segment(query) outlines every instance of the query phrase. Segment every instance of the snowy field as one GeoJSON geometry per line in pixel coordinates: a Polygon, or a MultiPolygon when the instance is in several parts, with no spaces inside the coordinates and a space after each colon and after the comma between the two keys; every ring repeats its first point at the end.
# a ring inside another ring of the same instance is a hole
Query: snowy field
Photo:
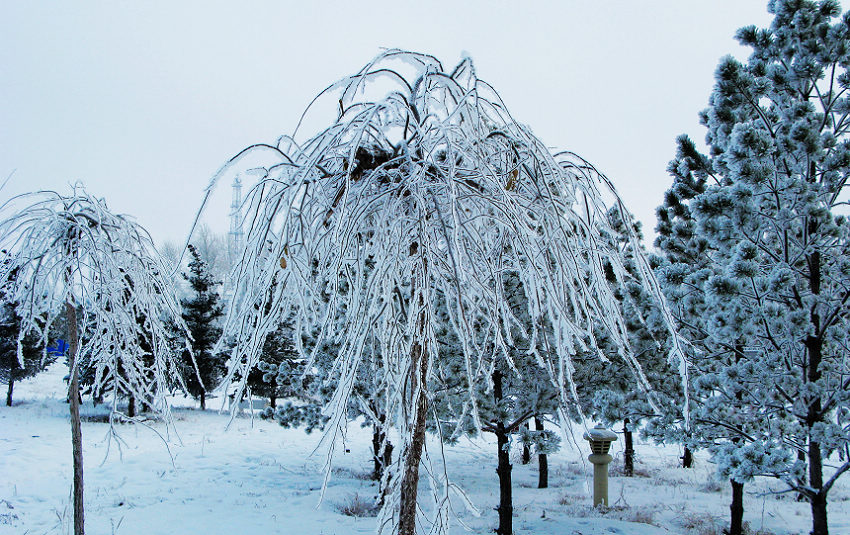
{"type": "MultiPolygon", "coordinates": [[[[282,428],[272,422],[238,417],[227,430],[228,416],[210,410],[174,409],[176,434],[161,423],[116,426],[122,445],[109,439],[109,424],[93,421],[103,410],[84,406],[90,421],[83,423],[87,533],[94,534],[146,535],[231,534],[339,535],[375,532],[375,518],[347,516],[340,511],[357,500],[369,501],[377,492],[374,483],[369,481],[371,433],[352,424],[344,446],[350,452],[338,455],[323,503],[319,504],[324,456],[311,454],[321,436],[282,428]]],[[[729,485],[712,479],[712,467],[700,453],[694,469],[678,469],[679,449],[637,442],[637,478],[617,477],[622,458],[622,443],[614,443],[609,509],[601,512],[590,507],[591,465],[585,461],[587,444],[580,440],[581,451],[569,445],[550,457],[550,489],[537,489],[536,464],[520,465],[518,452],[514,452],[514,529],[517,534],[597,535],[720,534],[728,518],[729,485]]],[[[71,533],[71,452],[67,405],[62,402],[62,365],[17,386],[14,407],[0,407],[0,535],[71,533]]],[[[454,504],[458,519],[452,533],[476,533],[490,533],[497,523],[498,484],[496,474],[495,442],[487,437],[444,448],[450,476],[469,496],[481,515],[467,509],[458,498],[454,504]]],[[[778,483],[761,481],[746,487],[745,518],[753,534],[805,534],[810,530],[809,507],[788,497],[765,494],[778,483]]],[[[850,487],[846,478],[831,492],[829,509],[830,533],[850,534],[850,487]]],[[[429,453],[439,455],[439,443],[428,442],[429,453]]],[[[425,482],[420,497],[429,494],[425,482]]]]}

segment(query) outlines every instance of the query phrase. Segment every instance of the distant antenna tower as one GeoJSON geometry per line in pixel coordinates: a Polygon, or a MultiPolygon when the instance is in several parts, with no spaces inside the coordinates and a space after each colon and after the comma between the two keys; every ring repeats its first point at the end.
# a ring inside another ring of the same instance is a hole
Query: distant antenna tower
{"type": "Polygon", "coordinates": [[[242,228],[242,222],[241,207],[242,201],[241,197],[242,187],[242,183],[239,175],[236,175],[232,185],[233,191],[230,216],[230,229],[228,237],[228,254],[230,261],[230,266],[234,265],[244,246],[244,234],[242,228]]]}

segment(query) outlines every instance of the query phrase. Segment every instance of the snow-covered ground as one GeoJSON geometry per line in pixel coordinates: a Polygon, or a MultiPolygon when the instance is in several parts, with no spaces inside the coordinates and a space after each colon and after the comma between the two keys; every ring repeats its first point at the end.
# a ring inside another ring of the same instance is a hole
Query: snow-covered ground
{"type": "MultiPolygon", "coordinates": [[[[122,444],[108,440],[110,425],[92,420],[83,424],[87,532],[92,534],[147,535],[197,534],[300,535],[374,533],[375,518],[345,516],[340,510],[357,499],[370,501],[377,489],[369,479],[371,432],[352,424],[344,447],[350,451],[337,457],[323,503],[319,504],[324,456],[311,454],[321,436],[282,428],[271,422],[238,417],[227,430],[228,415],[179,407],[173,412],[177,434],[160,423],[116,426],[122,444]]],[[[589,452],[568,445],[550,457],[550,489],[536,489],[537,467],[514,462],[514,530],[518,534],[601,535],[718,534],[728,520],[729,485],[712,479],[712,468],[699,453],[695,469],[678,469],[679,449],[638,442],[638,478],[616,476],[622,457],[622,443],[615,443],[610,486],[611,508],[603,513],[590,507],[590,464],[583,460],[589,452]]],[[[16,387],[14,407],[0,407],[0,534],[69,534],[72,517],[70,502],[71,476],[70,436],[61,365],[16,387]]],[[[466,491],[481,514],[477,516],[457,501],[454,506],[459,519],[474,533],[490,533],[497,523],[498,486],[495,471],[495,441],[485,437],[444,449],[450,477],[466,491]]],[[[781,486],[767,479],[746,487],[745,518],[753,533],[802,534],[810,530],[808,505],[785,495],[767,495],[764,491],[781,486]]],[[[850,533],[850,482],[845,479],[830,494],[829,517],[831,534],[850,533]]],[[[428,442],[429,452],[440,452],[437,442],[428,442]]],[[[86,405],[87,415],[104,414],[86,405]]],[[[465,533],[459,521],[452,533],[465,533]]]]}

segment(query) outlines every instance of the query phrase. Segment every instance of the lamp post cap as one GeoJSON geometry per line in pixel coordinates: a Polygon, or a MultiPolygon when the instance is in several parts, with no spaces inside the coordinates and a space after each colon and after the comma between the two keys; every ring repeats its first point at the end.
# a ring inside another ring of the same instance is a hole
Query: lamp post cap
{"type": "Polygon", "coordinates": [[[583,436],[584,439],[594,442],[609,441],[617,441],[617,434],[609,430],[602,426],[602,424],[597,424],[595,427],[585,432],[583,436]]]}

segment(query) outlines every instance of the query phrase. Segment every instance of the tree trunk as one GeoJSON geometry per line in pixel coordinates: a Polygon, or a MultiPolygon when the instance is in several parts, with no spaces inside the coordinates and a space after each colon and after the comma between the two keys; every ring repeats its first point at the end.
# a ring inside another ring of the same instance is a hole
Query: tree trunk
{"type": "Polygon", "coordinates": [[[732,501],[730,506],[731,518],[730,528],[728,534],[729,535],[743,535],[743,515],[744,511],[743,504],[743,490],[744,484],[730,479],[730,481],[732,488],[732,501]]]}
{"type": "Polygon", "coordinates": [[[827,508],[827,497],[824,491],[823,486],[821,449],[819,443],[810,440],[809,447],[809,473],[810,487],[817,492],[810,497],[812,520],[813,525],[811,535],[828,535],[827,508]]]}
{"type": "Polygon", "coordinates": [[[269,398],[270,407],[273,409],[277,408],[276,407],[276,397],[273,393],[269,398]]]}
{"type": "MultiPolygon", "coordinates": [[[[383,452],[383,464],[384,470],[391,465],[392,461],[393,444],[388,440],[386,440],[383,452]]],[[[388,485],[381,485],[378,501],[378,506],[383,507],[388,493],[390,489],[388,485]]]]}
{"type": "Polygon", "coordinates": [[[130,393],[128,401],[128,406],[127,415],[132,418],[136,416],[136,399],[134,395],[130,393]]]}
{"type": "MultiPolygon", "coordinates": [[[[496,530],[496,535],[512,535],[512,494],[511,473],[512,467],[510,463],[508,447],[509,443],[509,434],[504,422],[500,421],[496,424],[497,450],[497,473],[499,478],[500,498],[498,509],[499,524],[496,530]]],[[[498,370],[493,373],[494,395],[497,407],[503,398],[502,385],[502,374],[498,370]]]]}
{"type": "MultiPolygon", "coordinates": [[[[528,444],[524,443],[522,449],[521,464],[525,465],[529,464],[531,459],[531,455],[530,448],[528,444]]],[[[527,431],[530,427],[528,421],[522,425],[527,431]]]]}
{"type": "MultiPolygon", "coordinates": [[[[404,466],[400,487],[399,525],[397,535],[416,535],[416,523],[419,470],[426,435],[427,385],[429,362],[429,356],[426,344],[426,332],[429,320],[424,294],[419,293],[416,323],[416,331],[410,354],[410,366],[403,390],[403,398],[404,408],[411,411],[407,418],[414,420],[409,446],[403,450],[404,466]]],[[[411,303],[417,298],[417,284],[428,284],[428,266],[425,254],[418,252],[419,246],[418,241],[410,244],[410,257],[419,254],[421,261],[421,271],[411,285],[411,303]]]]}
{"type": "Polygon", "coordinates": [[[624,438],[625,442],[624,459],[624,475],[631,478],[634,474],[634,459],[633,438],[633,434],[629,424],[630,424],[630,418],[624,418],[624,438]]]}
{"type": "MultiPolygon", "coordinates": [[[[539,473],[538,484],[538,488],[548,488],[548,458],[546,453],[538,453],[539,473]]],[[[544,426],[543,421],[538,417],[534,417],[535,425],[535,429],[538,431],[544,431],[544,426]]]]}
{"type": "Polygon", "coordinates": [[[508,450],[509,442],[509,436],[505,429],[503,423],[498,423],[496,432],[498,451],[498,456],[497,473],[499,478],[500,498],[498,509],[499,525],[496,531],[496,535],[512,535],[512,490],[511,473],[512,467],[510,463],[508,450]]]}
{"type": "MultiPolygon", "coordinates": [[[[391,465],[393,447],[387,438],[384,426],[386,419],[385,415],[381,415],[378,422],[373,425],[373,435],[372,439],[373,455],[373,471],[370,478],[375,481],[381,482],[387,468],[391,465]]],[[[382,485],[379,490],[378,502],[379,506],[383,506],[388,488],[382,485]]]]}
{"type": "Polygon", "coordinates": [[[388,440],[386,440],[384,448],[383,457],[383,465],[384,469],[392,464],[392,457],[393,447],[392,443],[388,440]]]}
{"type": "Polygon", "coordinates": [[[13,373],[10,369],[10,373],[8,385],[6,401],[6,405],[10,407],[12,406],[13,389],[14,383],[14,378],[13,373]]]}
{"type": "MultiPolygon", "coordinates": [[[[808,408],[805,423],[807,428],[808,446],[809,486],[815,492],[810,497],[813,524],[811,535],[828,535],[826,491],[823,487],[823,475],[822,454],[819,442],[812,440],[813,427],[824,420],[822,398],[817,394],[813,394],[805,400],[808,408]]],[[[821,323],[817,305],[813,305],[810,310],[810,320],[813,334],[808,335],[805,341],[808,357],[808,367],[803,369],[806,382],[811,386],[819,382],[822,376],[820,368],[823,356],[823,334],[821,334],[821,323]]],[[[811,292],[819,298],[821,286],[821,253],[816,248],[806,259],[810,270],[808,280],[811,292]]],[[[817,222],[811,219],[808,223],[810,236],[817,232],[817,222]]],[[[812,181],[814,179],[815,163],[811,162],[812,181]]]]}
{"type": "Polygon", "coordinates": [[[205,410],[205,401],[206,395],[205,391],[202,390],[200,394],[200,410],[205,410]]]}
{"type": "Polygon", "coordinates": [[[373,471],[370,478],[375,481],[380,481],[383,475],[384,463],[384,458],[382,455],[382,446],[386,438],[382,425],[376,422],[373,426],[372,446],[373,450],[373,471]]]}
{"type": "Polygon", "coordinates": [[[811,498],[811,506],[813,526],[811,535],[828,535],[827,502],[825,493],[821,490],[811,498]]]}
{"type": "MultiPolygon", "coordinates": [[[[808,479],[805,475],[805,473],[802,473],[800,478],[797,479],[797,484],[802,487],[808,486],[808,479]]],[[[801,450],[797,450],[797,461],[807,462],[807,456],[805,452],[801,450]]],[[[801,492],[797,492],[796,501],[801,502],[809,500],[805,493],[801,492]]]]}
{"type": "MultiPolygon", "coordinates": [[[[427,402],[426,387],[428,364],[427,352],[421,343],[417,341],[413,345],[411,352],[411,367],[408,379],[409,394],[412,403],[414,423],[410,447],[405,458],[405,466],[401,485],[399,527],[398,535],[416,535],[416,525],[417,499],[419,476],[419,467],[425,439],[427,402]]],[[[424,333],[424,317],[420,316],[420,327],[424,333]]]]}
{"type": "Polygon", "coordinates": [[[690,449],[685,445],[683,456],[681,457],[682,461],[682,468],[691,468],[693,465],[693,455],[690,449]]]}
{"type": "MultiPolygon", "coordinates": [[[[808,431],[808,449],[809,485],[816,493],[810,497],[813,527],[810,535],[828,535],[826,492],[823,487],[823,465],[822,454],[819,442],[812,440],[812,430],[815,425],[823,421],[822,398],[816,395],[813,399],[808,400],[807,416],[805,421],[808,431]]],[[[822,374],[820,368],[822,360],[823,340],[821,336],[809,335],[805,342],[808,355],[808,368],[806,376],[808,384],[816,384],[821,378],[822,374]]],[[[812,267],[811,284],[813,293],[819,294],[819,268],[812,267]]],[[[811,319],[815,332],[820,332],[820,319],[818,314],[812,313],[811,319]]],[[[820,257],[818,251],[812,254],[811,266],[819,266],[820,257]]]]}
{"type": "Polygon", "coordinates": [[[71,378],[69,388],[69,398],[71,422],[73,459],[73,499],[74,521],[74,535],[84,535],[83,457],[80,412],[79,413],[80,400],[78,370],[76,359],[78,348],[77,321],[75,307],[68,301],[66,304],[67,326],[69,341],[69,351],[71,371],[71,378]]]}

